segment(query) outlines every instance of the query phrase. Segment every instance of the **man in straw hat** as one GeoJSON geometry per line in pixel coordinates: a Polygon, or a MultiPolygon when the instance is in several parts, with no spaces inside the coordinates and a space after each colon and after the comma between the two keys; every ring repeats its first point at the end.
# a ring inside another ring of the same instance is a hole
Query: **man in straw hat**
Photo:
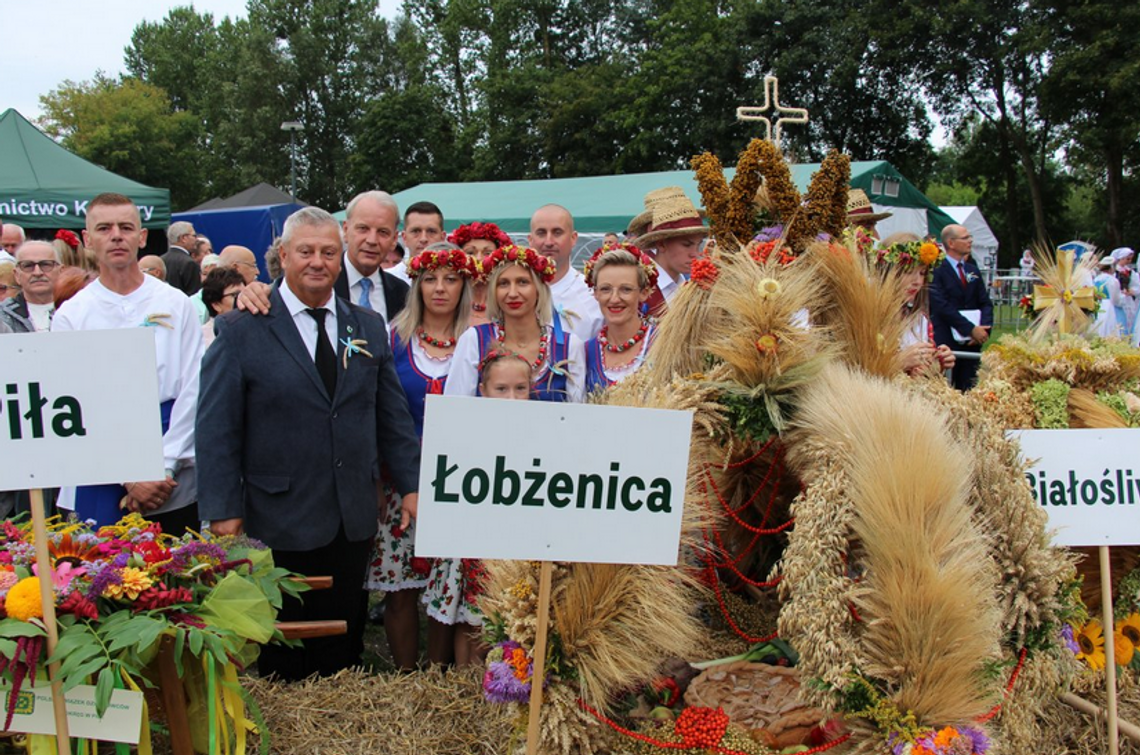
{"type": "Polygon", "coordinates": [[[876,226],[877,222],[892,216],[890,212],[875,212],[873,206],[865,192],[860,189],[850,189],[848,193],[847,211],[848,225],[862,229],[875,239],[879,238],[876,226]]]}
{"type": "Polygon", "coordinates": [[[701,241],[708,236],[708,229],[703,224],[700,213],[681,187],[674,186],[652,191],[646,195],[644,201],[646,209],[629,223],[629,230],[637,235],[635,242],[643,250],[654,250],[654,258],[661,273],[658,283],[647,302],[650,315],[660,316],[666,312],[668,302],[677,292],[689,274],[692,263],[701,253],[701,241]]]}

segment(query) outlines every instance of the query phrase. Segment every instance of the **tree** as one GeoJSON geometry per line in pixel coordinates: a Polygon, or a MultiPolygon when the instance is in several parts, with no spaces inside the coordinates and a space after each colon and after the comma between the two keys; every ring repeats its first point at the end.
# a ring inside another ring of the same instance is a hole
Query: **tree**
{"type": "Polygon", "coordinates": [[[118,82],[98,72],[93,81],[76,83],[68,80],[40,99],[44,114],[39,122],[45,132],[57,139],[69,150],[109,170],[142,183],[170,189],[172,206],[180,209],[202,200],[198,156],[199,125],[189,113],[174,111],[165,90],[130,77],[118,82]]]}
{"type": "Polygon", "coordinates": [[[1106,212],[1106,240],[1109,248],[1124,244],[1126,160],[1138,158],[1137,142],[1140,137],[1140,93],[1136,86],[1140,73],[1140,52],[1135,43],[1135,31],[1140,25],[1140,7],[1097,0],[1050,0],[1046,4],[1054,36],[1051,44],[1052,64],[1043,84],[1045,103],[1052,117],[1065,124],[1069,152],[1075,161],[1095,168],[1103,177],[1106,212]]]}

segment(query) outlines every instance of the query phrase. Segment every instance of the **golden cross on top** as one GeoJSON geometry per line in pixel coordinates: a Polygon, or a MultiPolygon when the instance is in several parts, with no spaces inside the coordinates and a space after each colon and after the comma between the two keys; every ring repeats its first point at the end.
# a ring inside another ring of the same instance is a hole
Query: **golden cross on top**
{"type": "Polygon", "coordinates": [[[776,76],[768,75],[764,79],[764,102],[762,106],[742,106],[737,108],[736,114],[738,120],[763,122],[766,129],[766,139],[773,141],[779,148],[782,132],[782,128],[785,123],[794,124],[803,124],[808,122],[808,111],[804,108],[791,108],[780,104],[778,94],[778,80],[776,76]],[[764,114],[772,110],[781,115],[776,121],[774,139],[771,120],[764,114]]]}
{"type": "Polygon", "coordinates": [[[1058,311],[1057,328],[1059,333],[1070,333],[1075,323],[1081,319],[1082,310],[1086,312],[1095,311],[1096,307],[1095,289],[1089,285],[1077,287],[1073,272],[1075,252],[1062,250],[1057,253],[1058,278],[1064,287],[1059,293],[1054,287],[1047,285],[1034,285],[1034,311],[1055,307],[1058,311]]]}

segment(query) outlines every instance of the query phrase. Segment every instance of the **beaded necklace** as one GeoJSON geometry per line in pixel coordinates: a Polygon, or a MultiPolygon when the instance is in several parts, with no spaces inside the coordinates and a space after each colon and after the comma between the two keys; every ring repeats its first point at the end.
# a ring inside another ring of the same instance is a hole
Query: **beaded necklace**
{"type": "Polygon", "coordinates": [[[478,312],[485,312],[487,308],[487,304],[481,304],[472,302],[472,307],[473,311],[478,312]]]}
{"type": "MultiPolygon", "coordinates": [[[[536,358],[531,365],[532,371],[538,371],[544,364],[547,358],[549,339],[549,335],[544,327],[542,333],[539,344],[539,350],[536,358]]],[[[498,343],[500,347],[509,351],[505,345],[504,339],[505,333],[500,327],[498,343]]]]}
{"type": "Polygon", "coordinates": [[[618,345],[614,345],[609,342],[607,337],[608,331],[608,326],[603,326],[598,335],[599,343],[608,351],[614,353],[621,353],[627,351],[645,339],[649,326],[648,321],[643,319],[637,332],[622,344],[618,345]]]}
{"type": "Polygon", "coordinates": [[[417,337],[422,341],[430,345],[443,349],[450,349],[456,345],[457,339],[453,337],[452,338],[438,339],[427,334],[424,328],[421,325],[416,331],[417,337]]]}

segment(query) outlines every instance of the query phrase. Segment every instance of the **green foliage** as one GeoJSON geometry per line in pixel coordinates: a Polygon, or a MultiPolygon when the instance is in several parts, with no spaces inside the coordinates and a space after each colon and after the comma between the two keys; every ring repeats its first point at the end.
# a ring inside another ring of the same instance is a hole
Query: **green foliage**
{"type": "Polygon", "coordinates": [[[1069,385],[1054,378],[1033,385],[1030,390],[1030,397],[1034,407],[1037,429],[1065,429],[1069,428],[1068,397],[1071,389],[1069,385]]]}
{"type": "Polygon", "coordinates": [[[56,89],[40,98],[44,111],[40,124],[49,135],[60,139],[69,150],[107,169],[149,185],[170,188],[174,206],[185,206],[201,199],[201,176],[198,171],[199,123],[190,113],[174,111],[165,90],[131,77],[117,82],[98,73],[94,81],[77,83],[66,80],[56,89]]]}

